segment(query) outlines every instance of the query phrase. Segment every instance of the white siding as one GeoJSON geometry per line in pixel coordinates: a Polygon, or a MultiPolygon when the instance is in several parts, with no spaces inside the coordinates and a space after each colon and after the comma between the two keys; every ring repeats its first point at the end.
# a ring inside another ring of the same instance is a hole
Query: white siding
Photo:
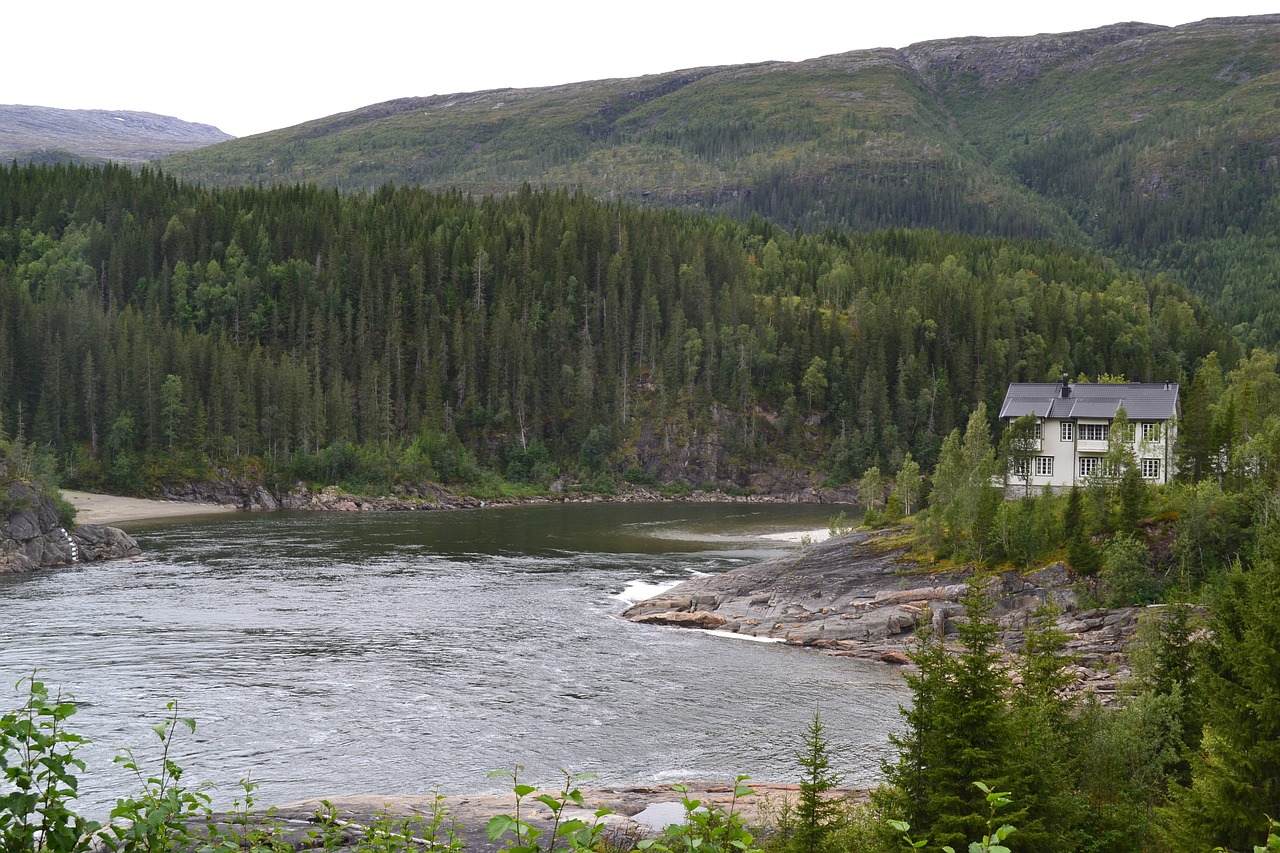
{"type": "MultiPolygon", "coordinates": [[[[1109,433],[1109,423],[1098,419],[1076,422],[1044,418],[1040,423],[1039,436],[1030,465],[1030,477],[1012,476],[1010,485],[1021,493],[1024,485],[1029,492],[1037,492],[1047,485],[1058,490],[1083,484],[1079,459],[1083,456],[1100,456],[1108,451],[1108,441],[1079,438],[1083,434],[1109,433]],[[1082,431],[1080,427],[1087,424],[1096,427],[1106,426],[1106,430],[1094,429],[1082,431]]],[[[1161,484],[1169,482],[1176,471],[1172,452],[1176,439],[1176,423],[1171,422],[1141,422],[1134,424],[1133,458],[1148,481],[1161,484]]]]}

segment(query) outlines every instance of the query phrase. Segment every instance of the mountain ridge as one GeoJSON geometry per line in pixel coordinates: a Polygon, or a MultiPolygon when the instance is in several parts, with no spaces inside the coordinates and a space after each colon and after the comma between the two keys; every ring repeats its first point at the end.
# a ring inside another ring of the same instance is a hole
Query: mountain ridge
{"type": "Polygon", "coordinates": [[[93,162],[110,160],[127,163],[143,163],[179,152],[235,139],[212,125],[185,121],[173,117],[142,111],[89,109],[77,110],[37,106],[9,104],[0,106],[0,159],[43,162],[49,160],[58,161],[93,162]]]}

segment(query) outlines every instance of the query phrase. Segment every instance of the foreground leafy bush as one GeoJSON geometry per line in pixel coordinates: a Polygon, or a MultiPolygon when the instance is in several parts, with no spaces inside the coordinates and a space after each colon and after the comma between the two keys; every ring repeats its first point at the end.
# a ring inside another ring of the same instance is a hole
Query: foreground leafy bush
{"type": "Polygon", "coordinates": [[[59,696],[51,697],[46,685],[32,677],[18,683],[27,686],[26,700],[19,709],[0,718],[0,771],[6,790],[0,794],[0,850],[9,853],[78,851],[83,848],[87,836],[99,827],[78,814],[71,807],[78,793],[78,779],[75,774],[84,770],[84,762],[75,756],[76,749],[88,741],[66,730],[64,724],[76,711],[75,705],[59,696]]]}

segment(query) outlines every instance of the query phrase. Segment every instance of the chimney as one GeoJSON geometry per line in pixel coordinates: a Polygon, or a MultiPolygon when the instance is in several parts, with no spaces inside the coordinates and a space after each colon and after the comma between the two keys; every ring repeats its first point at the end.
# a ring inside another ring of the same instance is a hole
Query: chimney
{"type": "Polygon", "coordinates": [[[1069,382],[1069,375],[1064,372],[1061,378],[1061,382],[1059,394],[1062,399],[1066,399],[1070,397],[1071,393],[1069,382]]]}

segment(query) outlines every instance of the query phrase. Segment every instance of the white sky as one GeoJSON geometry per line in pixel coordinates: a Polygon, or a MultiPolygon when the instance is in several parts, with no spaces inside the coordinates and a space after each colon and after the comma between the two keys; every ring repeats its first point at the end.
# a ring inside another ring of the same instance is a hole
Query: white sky
{"type": "Polygon", "coordinates": [[[54,107],[142,110],[214,125],[241,137],[395,98],[634,76],[697,66],[802,59],[863,48],[898,47],[925,40],[973,35],[997,36],[1070,31],[1130,20],[1173,25],[1207,18],[1280,12],[1256,0],[1114,0],[993,2],[861,0],[700,2],[696,0],[543,0],[438,3],[433,0],[281,1],[277,0],[66,0],[54,3],[17,2],[5,10],[0,102],[54,107]]]}

